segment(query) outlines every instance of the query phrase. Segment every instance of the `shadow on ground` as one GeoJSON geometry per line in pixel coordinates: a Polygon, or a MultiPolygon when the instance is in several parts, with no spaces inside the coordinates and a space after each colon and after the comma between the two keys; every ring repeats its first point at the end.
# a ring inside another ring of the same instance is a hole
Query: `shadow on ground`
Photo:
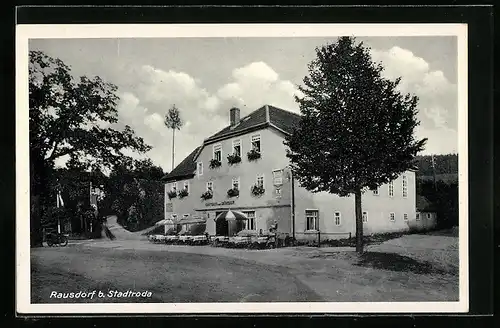
{"type": "Polygon", "coordinates": [[[353,264],[362,267],[368,267],[385,270],[404,272],[410,272],[418,274],[449,274],[449,272],[443,270],[435,267],[429,262],[422,262],[412,258],[393,253],[370,252],[366,252],[358,256],[358,261],[353,264]]]}

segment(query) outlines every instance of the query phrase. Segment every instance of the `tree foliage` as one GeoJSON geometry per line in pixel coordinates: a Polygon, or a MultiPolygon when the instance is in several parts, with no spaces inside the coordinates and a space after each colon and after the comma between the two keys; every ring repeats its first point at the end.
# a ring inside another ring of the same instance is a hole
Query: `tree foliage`
{"type": "MultiPolygon", "coordinates": [[[[357,237],[358,243],[362,243],[361,195],[367,188],[373,188],[391,181],[403,172],[413,167],[415,157],[424,147],[426,140],[415,140],[414,129],[420,124],[416,118],[418,100],[416,96],[401,93],[398,89],[401,78],[392,81],[382,76],[383,66],[371,60],[370,49],[351,37],[340,37],[337,42],[316,48],[316,57],[308,66],[309,72],[299,89],[303,95],[296,98],[302,115],[299,124],[285,142],[288,147],[287,156],[290,160],[292,168],[300,184],[312,192],[327,192],[342,196],[355,195],[356,205],[357,237]]],[[[358,244],[358,252],[363,247],[358,244]]]]}
{"type": "Polygon", "coordinates": [[[436,210],[437,214],[437,229],[444,229],[458,226],[459,222],[459,199],[458,182],[447,182],[439,180],[435,184],[431,181],[418,181],[417,186],[417,194],[426,198],[433,206],[436,210]]]}
{"type": "Polygon", "coordinates": [[[183,122],[180,116],[180,112],[176,105],[174,104],[168,111],[165,117],[164,123],[169,129],[180,130],[183,124],[183,122]]]}
{"type": "Polygon", "coordinates": [[[130,158],[122,152],[126,149],[136,152],[143,153],[151,149],[127,124],[119,130],[117,104],[119,100],[116,86],[105,82],[98,76],[90,78],[82,75],[76,82],[72,74],[71,68],[59,59],[51,57],[40,51],[29,51],[29,123],[30,157],[32,246],[40,245],[40,231],[42,218],[48,216],[47,208],[51,206],[52,194],[49,185],[54,179],[55,160],[64,156],[68,158],[67,167],[82,171],[91,167],[95,170],[110,168],[119,163],[130,158]]]}
{"type": "Polygon", "coordinates": [[[116,162],[128,157],[123,154],[124,148],[143,153],[152,148],[145,144],[142,138],[136,136],[131,127],[126,125],[122,131],[110,126],[118,122],[117,104],[119,99],[116,86],[105,82],[98,76],[91,78],[82,75],[77,83],[72,76],[70,67],[60,60],[51,57],[40,51],[30,51],[29,58],[29,99],[30,147],[33,153],[42,158],[50,165],[56,159],[62,156],[69,156],[69,166],[90,166],[111,168],[116,162]]]}
{"type": "Polygon", "coordinates": [[[414,140],[414,129],[419,123],[416,119],[418,98],[409,94],[403,95],[397,89],[401,78],[391,81],[382,77],[383,66],[372,61],[369,50],[362,43],[356,44],[354,39],[349,37],[341,37],[338,42],[315,49],[318,57],[309,64],[309,76],[304,77],[304,86],[298,87],[305,97],[295,97],[300,106],[302,118],[298,127],[285,143],[289,146],[288,155],[302,185],[313,191],[323,191],[346,196],[366,187],[375,187],[389,182],[414,165],[413,158],[422,150],[426,140],[414,140]]]}
{"type": "Polygon", "coordinates": [[[163,214],[163,190],[164,186],[161,180],[164,174],[163,170],[159,167],[154,165],[149,159],[136,161],[126,161],[119,165],[115,166],[109,177],[106,187],[106,195],[101,207],[101,215],[113,214],[117,216],[120,223],[130,230],[140,230],[150,226],[161,218],[163,214]]]}
{"type": "Polygon", "coordinates": [[[434,155],[434,171],[432,165],[432,156],[428,155],[416,157],[417,165],[417,176],[432,176],[434,173],[438,175],[445,174],[458,174],[458,154],[447,154],[445,155],[434,155]]]}
{"type": "Polygon", "coordinates": [[[164,123],[169,129],[172,129],[172,167],[171,165],[173,171],[175,164],[175,132],[176,130],[180,130],[183,125],[183,122],[181,118],[179,109],[174,104],[168,111],[165,116],[164,123]]]}

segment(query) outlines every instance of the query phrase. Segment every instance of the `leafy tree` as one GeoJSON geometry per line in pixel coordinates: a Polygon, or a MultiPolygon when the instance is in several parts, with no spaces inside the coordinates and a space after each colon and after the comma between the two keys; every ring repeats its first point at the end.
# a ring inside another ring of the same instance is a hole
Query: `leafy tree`
{"type": "Polygon", "coordinates": [[[433,206],[437,212],[437,228],[439,229],[450,228],[459,225],[459,205],[458,182],[447,182],[438,180],[436,184],[431,181],[417,181],[417,194],[426,198],[433,206]]]}
{"type": "Polygon", "coordinates": [[[98,76],[91,78],[83,76],[77,81],[73,78],[70,67],[59,59],[51,57],[40,51],[29,51],[29,105],[31,186],[32,212],[32,247],[41,245],[40,220],[48,194],[47,187],[57,159],[64,156],[68,157],[67,167],[83,169],[92,168],[109,168],[129,157],[124,155],[123,150],[127,149],[141,153],[148,151],[152,148],[145,144],[142,138],[136,136],[133,130],[128,125],[119,131],[112,126],[118,122],[117,103],[118,99],[116,86],[105,82],[98,76]]]}
{"type": "Polygon", "coordinates": [[[143,228],[148,227],[160,217],[163,213],[163,184],[160,180],[164,173],[160,167],[156,166],[148,159],[145,160],[125,161],[120,165],[116,165],[109,175],[108,183],[106,185],[106,195],[101,208],[108,214],[113,214],[117,215],[119,223],[132,230],[139,230],[143,228]],[[134,213],[134,218],[130,218],[130,213],[134,213]],[[129,211],[133,206],[133,212],[129,211]]]}
{"type": "Polygon", "coordinates": [[[304,78],[304,86],[298,86],[304,97],[296,97],[302,115],[300,122],[291,135],[286,138],[285,143],[288,147],[287,156],[290,160],[292,168],[300,184],[312,192],[327,192],[344,197],[354,194],[356,219],[356,252],[363,252],[363,232],[361,196],[366,190],[389,182],[405,171],[413,167],[415,155],[424,148],[426,140],[414,140],[414,129],[419,123],[416,118],[418,98],[409,94],[404,95],[397,91],[401,78],[392,81],[382,76],[383,66],[372,61],[369,48],[350,37],[341,37],[336,42],[316,48],[316,57],[309,65],[309,75],[304,78]]]}
{"type": "Polygon", "coordinates": [[[174,152],[175,146],[175,130],[180,130],[183,124],[183,122],[180,116],[180,113],[178,108],[174,104],[168,111],[166,115],[165,116],[164,124],[170,129],[172,129],[173,134],[172,151],[172,171],[174,168],[174,164],[175,150],[174,152]]]}

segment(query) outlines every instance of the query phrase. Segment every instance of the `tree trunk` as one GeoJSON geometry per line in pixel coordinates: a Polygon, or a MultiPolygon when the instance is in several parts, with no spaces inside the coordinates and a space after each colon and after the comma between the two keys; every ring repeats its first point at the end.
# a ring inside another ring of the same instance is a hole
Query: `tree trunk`
{"type": "Polygon", "coordinates": [[[44,211],[42,196],[45,194],[47,178],[46,177],[46,169],[44,165],[43,158],[38,157],[35,152],[30,152],[30,206],[31,204],[30,213],[30,243],[31,247],[39,247],[43,246],[42,218],[44,215],[43,211],[44,211]]]}
{"type": "Polygon", "coordinates": [[[355,193],[355,205],[356,227],[356,252],[360,254],[363,253],[363,231],[362,210],[361,191],[359,188],[355,193]]]}
{"type": "Polygon", "coordinates": [[[173,135],[172,152],[172,172],[174,168],[174,161],[175,145],[175,128],[171,130],[173,130],[173,135]]]}

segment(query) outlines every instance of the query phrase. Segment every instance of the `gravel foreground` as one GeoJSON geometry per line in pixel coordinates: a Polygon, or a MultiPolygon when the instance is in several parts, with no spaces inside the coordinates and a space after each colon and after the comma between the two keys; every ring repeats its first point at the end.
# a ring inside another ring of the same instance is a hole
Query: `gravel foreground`
{"type": "Polygon", "coordinates": [[[206,246],[195,247],[153,244],[143,240],[105,240],[77,242],[62,248],[46,248],[32,249],[31,257],[32,265],[31,303],[142,302],[160,303],[165,302],[306,302],[325,301],[340,302],[344,301],[369,302],[394,301],[458,301],[458,239],[453,237],[418,235],[410,235],[367,247],[365,254],[360,256],[351,248],[329,247],[321,248],[299,247],[264,250],[229,249],[206,246]],[[122,292],[122,297],[60,298],[50,297],[53,292],[65,293],[95,290],[105,292],[113,291],[122,292]],[[136,292],[151,291],[150,297],[123,297],[127,291],[136,292]]]}

